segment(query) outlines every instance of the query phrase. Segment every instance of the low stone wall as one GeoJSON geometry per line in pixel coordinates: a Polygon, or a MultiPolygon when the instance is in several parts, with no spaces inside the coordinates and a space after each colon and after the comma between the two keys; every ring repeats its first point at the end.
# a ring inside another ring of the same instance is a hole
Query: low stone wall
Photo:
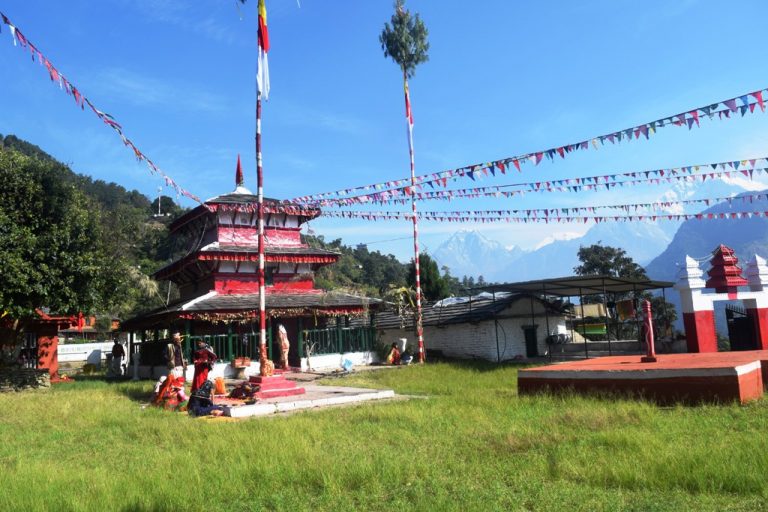
{"type": "Polygon", "coordinates": [[[0,392],[9,392],[40,388],[46,389],[50,387],[50,376],[48,370],[42,370],[23,368],[0,368],[0,392]]]}

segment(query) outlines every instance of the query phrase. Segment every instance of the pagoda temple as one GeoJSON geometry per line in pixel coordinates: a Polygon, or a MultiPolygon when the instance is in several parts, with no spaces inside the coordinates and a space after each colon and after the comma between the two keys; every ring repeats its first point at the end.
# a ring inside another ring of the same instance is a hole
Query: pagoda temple
{"type": "MultiPolygon", "coordinates": [[[[170,280],[178,286],[180,298],[173,303],[124,322],[123,330],[131,333],[130,340],[141,339],[141,365],[162,365],[161,358],[167,338],[173,330],[183,334],[187,351],[198,338],[208,342],[223,361],[258,359],[259,284],[258,279],[258,207],[256,196],[244,186],[238,157],[235,191],[212,198],[178,218],[169,227],[173,239],[182,244],[184,255],[156,272],[153,276],[158,281],[170,280]]],[[[315,288],[314,275],[320,267],[337,263],[340,253],[313,247],[301,240],[302,224],[321,215],[320,209],[264,198],[264,213],[266,309],[268,321],[268,352],[273,361],[279,360],[279,350],[275,347],[277,326],[284,325],[291,343],[288,362],[295,367],[308,366],[309,361],[303,362],[308,347],[315,356],[373,352],[373,331],[370,327],[369,312],[379,304],[378,300],[337,292],[328,292],[315,288]],[[364,321],[350,326],[350,317],[363,317],[364,321]]]]}
{"type": "Polygon", "coordinates": [[[738,259],[735,255],[733,249],[721,244],[712,253],[713,257],[710,261],[711,268],[708,272],[709,278],[706,282],[706,287],[715,289],[717,293],[728,293],[732,294],[736,293],[739,286],[744,286],[748,285],[748,281],[742,277],[742,270],[738,265],[738,259]]]}
{"type": "Polygon", "coordinates": [[[754,255],[747,264],[746,279],[742,274],[742,270],[738,265],[738,259],[732,249],[724,245],[720,245],[712,251],[712,256],[709,262],[711,266],[707,273],[708,279],[704,282],[704,273],[699,266],[699,262],[688,255],[681,264],[675,288],[679,291],[688,352],[718,352],[718,346],[715,319],[715,303],[719,301],[741,301],[749,328],[747,336],[742,332],[737,333],[738,346],[759,350],[768,350],[768,266],[762,257],[754,255]]]}

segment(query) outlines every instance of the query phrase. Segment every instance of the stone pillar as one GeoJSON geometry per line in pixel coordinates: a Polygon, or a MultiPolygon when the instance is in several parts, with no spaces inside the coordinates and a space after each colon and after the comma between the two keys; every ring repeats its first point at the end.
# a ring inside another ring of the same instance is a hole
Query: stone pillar
{"type": "Polygon", "coordinates": [[[680,293],[684,327],[686,335],[687,349],[689,353],[706,352],[717,352],[717,342],[714,315],[713,300],[703,293],[706,284],[702,278],[703,274],[698,264],[693,258],[686,256],[685,262],[678,273],[678,279],[674,286],[680,293]]]}

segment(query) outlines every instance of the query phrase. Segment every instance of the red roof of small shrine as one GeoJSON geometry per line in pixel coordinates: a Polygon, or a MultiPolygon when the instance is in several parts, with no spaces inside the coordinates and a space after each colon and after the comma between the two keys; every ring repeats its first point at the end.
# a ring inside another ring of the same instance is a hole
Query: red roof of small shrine
{"type": "Polygon", "coordinates": [[[708,273],[710,277],[706,282],[707,288],[713,288],[720,293],[729,293],[736,292],[738,286],[744,286],[748,284],[747,280],[742,275],[742,270],[738,265],[738,259],[735,255],[733,249],[721,244],[712,252],[713,256],[710,262],[712,266],[708,273]]]}

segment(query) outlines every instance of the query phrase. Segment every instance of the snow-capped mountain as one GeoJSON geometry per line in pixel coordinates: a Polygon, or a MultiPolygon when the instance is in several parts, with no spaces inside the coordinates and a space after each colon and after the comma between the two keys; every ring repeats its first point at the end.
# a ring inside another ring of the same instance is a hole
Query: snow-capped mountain
{"type": "Polygon", "coordinates": [[[596,224],[582,236],[573,238],[554,239],[532,251],[525,251],[517,247],[510,250],[504,248],[499,242],[493,241],[474,231],[460,231],[449,238],[431,255],[442,266],[448,266],[452,275],[459,277],[464,275],[477,277],[481,274],[487,281],[511,282],[571,275],[578,262],[577,254],[580,247],[598,243],[623,248],[640,265],[647,263],[664,250],[672,238],[658,223],[604,223],[596,224]]]}
{"type": "Polygon", "coordinates": [[[438,262],[439,266],[447,266],[453,275],[459,278],[466,276],[477,277],[481,275],[488,281],[498,281],[497,270],[502,269],[522,256],[525,252],[518,247],[514,246],[507,248],[500,243],[489,239],[477,231],[467,230],[462,230],[455,233],[432,253],[432,257],[438,262]]]}

